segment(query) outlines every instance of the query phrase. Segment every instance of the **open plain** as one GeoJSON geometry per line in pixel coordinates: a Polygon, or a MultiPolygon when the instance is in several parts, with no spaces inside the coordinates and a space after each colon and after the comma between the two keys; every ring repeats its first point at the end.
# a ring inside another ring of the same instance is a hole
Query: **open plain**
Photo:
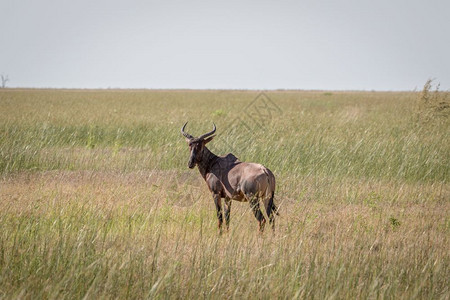
{"type": "Polygon", "coordinates": [[[63,90],[1,89],[0,99],[0,298],[50,299],[107,298],[208,298],[398,299],[449,299],[450,257],[450,124],[448,116],[448,92],[364,92],[268,91],[262,94],[255,91],[135,90],[63,90]],[[219,236],[213,200],[198,171],[187,169],[189,151],[180,129],[186,120],[191,134],[198,135],[210,130],[213,121],[217,126],[217,137],[207,146],[219,156],[232,151],[240,160],[262,163],[274,172],[277,182],[275,201],[279,209],[275,235],[269,229],[261,235],[248,203],[232,202],[230,231],[219,236]]]}

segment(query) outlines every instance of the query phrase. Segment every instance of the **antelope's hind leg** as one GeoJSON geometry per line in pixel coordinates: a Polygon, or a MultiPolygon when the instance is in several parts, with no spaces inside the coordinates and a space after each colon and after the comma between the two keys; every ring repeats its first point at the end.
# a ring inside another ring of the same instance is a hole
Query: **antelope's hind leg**
{"type": "Polygon", "coordinates": [[[264,231],[265,219],[263,214],[260,208],[260,205],[258,197],[250,195],[246,195],[247,198],[250,204],[252,210],[255,217],[259,223],[259,228],[260,232],[263,232],[264,231]]]}

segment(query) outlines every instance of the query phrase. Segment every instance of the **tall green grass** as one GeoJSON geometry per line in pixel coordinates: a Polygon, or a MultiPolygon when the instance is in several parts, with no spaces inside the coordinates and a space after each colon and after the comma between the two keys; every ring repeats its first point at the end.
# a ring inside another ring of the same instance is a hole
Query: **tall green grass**
{"type": "Polygon", "coordinates": [[[11,91],[2,93],[1,150],[0,170],[4,174],[26,170],[79,169],[94,168],[100,170],[138,170],[143,166],[148,169],[182,169],[186,158],[185,144],[178,131],[185,120],[192,120],[189,129],[198,135],[208,129],[213,120],[218,124],[218,143],[211,144],[212,149],[221,154],[227,153],[229,143],[220,143],[225,138],[232,141],[242,139],[247,142],[243,145],[233,145],[237,156],[243,159],[262,161],[269,165],[276,165],[278,173],[325,174],[335,176],[381,178],[414,181],[448,181],[449,159],[450,155],[448,118],[438,124],[422,124],[415,121],[417,95],[413,93],[373,93],[325,94],[308,92],[288,93],[277,92],[267,93],[283,112],[274,114],[267,126],[252,126],[254,135],[239,137],[239,131],[232,136],[221,136],[238,116],[250,125],[253,121],[241,111],[258,93],[242,92],[217,93],[213,92],[93,92],[11,91]],[[215,114],[216,108],[223,108],[227,113],[219,116],[215,114]]]}

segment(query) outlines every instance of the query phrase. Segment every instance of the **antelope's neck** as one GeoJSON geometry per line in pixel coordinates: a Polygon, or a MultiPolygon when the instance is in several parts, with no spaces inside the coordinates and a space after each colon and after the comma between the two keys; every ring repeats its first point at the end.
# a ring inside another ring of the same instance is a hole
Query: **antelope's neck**
{"type": "Polygon", "coordinates": [[[203,178],[206,180],[206,176],[209,172],[212,165],[215,161],[217,157],[214,153],[212,153],[209,149],[205,147],[203,151],[203,154],[201,162],[198,163],[198,168],[203,178]]]}

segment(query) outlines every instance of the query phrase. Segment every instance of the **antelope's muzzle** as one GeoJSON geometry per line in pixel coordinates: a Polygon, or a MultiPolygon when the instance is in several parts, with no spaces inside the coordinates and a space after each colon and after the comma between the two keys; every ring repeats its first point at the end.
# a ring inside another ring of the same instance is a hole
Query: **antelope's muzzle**
{"type": "Polygon", "coordinates": [[[190,157],[188,163],[188,167],[191,169],[195,167],[195,153],[193,152],[190,157]]]}

